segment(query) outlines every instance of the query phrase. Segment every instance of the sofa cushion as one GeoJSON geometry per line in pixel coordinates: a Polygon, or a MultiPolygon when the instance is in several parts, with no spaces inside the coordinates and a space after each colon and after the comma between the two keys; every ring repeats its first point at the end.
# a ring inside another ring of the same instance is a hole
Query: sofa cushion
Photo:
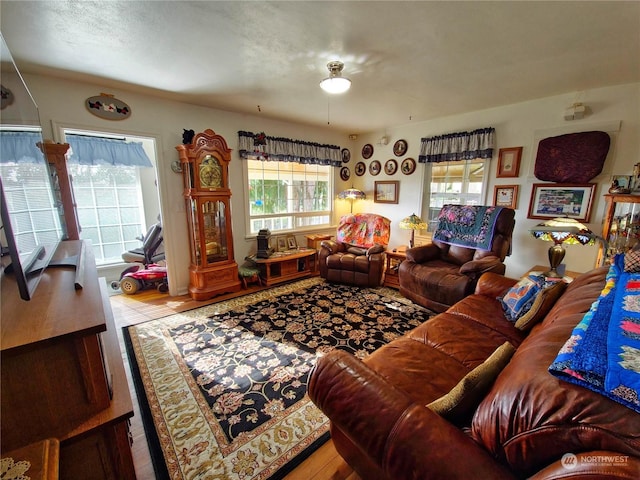
{"type": "Polygon", "coordinates": [[[564,291],[567,284],[563,281],[559,281],[549,287],[545,288],[539,292],[529,310],[518,318],[515,323],[515,327],[523,331],[529,331],[533,326],[541,321],[547,314],[564,291]]]}
{"type": "Polygon", "coordinates": [[[505,342],[499,347],[481,364],[476,367],[462,378],[448,393],[426,406],[450,421],[456,421],[467,418],[485,396],[496,378],[510,360],[516,349],[509,342],[505,342]]]}
{"type": "Polygon", "coordinates": [[[519,347],[510,362],[498,377],[490,391],[478,407],[472,420],[470,435],[497,460],[508,465],[518,477],[529,476],[570,452],[574,453],[599,450],[609,450],[625,455],[640,456],[640,416],[626,407],[587,389],[561,380],[549,374],[548,369],[574,328],[598,297],[604,285],[607,268],[602,267],[579,277],[572,282],[541,323],[535,326],[519,347]]]}

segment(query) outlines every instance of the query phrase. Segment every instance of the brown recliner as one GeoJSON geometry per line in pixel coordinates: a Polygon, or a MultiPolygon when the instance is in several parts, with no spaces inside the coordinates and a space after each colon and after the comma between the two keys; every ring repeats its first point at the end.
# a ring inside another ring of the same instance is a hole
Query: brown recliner
{"type": "Polygon", "coordinates": [[[361,213],[359,214],[350,214],[342,216],[337,229],[336,240],[326,240],[322,242],[319,254],[319,264],[320,276],[328,281],[366,287],[376,287],[381,284],[385,265],[385,253],[390,237],[390,219],[376,214],[361,213]]]}
{"type": "Polygon", "coordinates": [[[438,226],[432,237],[432,243],[407,250],[406,260],[401,263],[398,273],[401,294],[415,302],[436,312],[443,312],[450,306],[472,293],[480,276],[488,271],[504,275],[506,267],[503,262],[506,256],[510,254],[512,235],[515,224],[515,211],[509,208],[476,206],[445,205],[440,212],[438,226]]]}

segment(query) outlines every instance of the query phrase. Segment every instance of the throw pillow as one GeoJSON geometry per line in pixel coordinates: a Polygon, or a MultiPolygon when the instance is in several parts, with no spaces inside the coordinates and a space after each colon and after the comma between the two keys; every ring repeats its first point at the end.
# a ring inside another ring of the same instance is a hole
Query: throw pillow
{"type": "Polygon", "coordinates": [[[472,370],[464,377],[445,395],[427,405],[432,410],[450,421],[457,423],[465,420],[474,411],[485,396],[499,374],[508,363],[516,349],[508,341],[499,347],[481,364],[472,370]]]}
{"type": "Polygon", "coordinates": [[[564,281],[560,280],[548,287],[540,291],[536,297],[528,312],[527,312],[518,318],[515,323],[515,327],[523,331],[528,331],[547,315],[557,300],[564,291],[567,285],[564,281]]]}
{"type": "Polygon", "coordinates": [[[640,272],[640,251],[636,250],[633,250],[626,253],[624,257],[624,271],[628,273],[635,273],[640,272]]]}
{"type": "Polygon", "coordinates": [[[529,310],[534,301],[537,294],[544,285],[544,276],[530,275],[523,278],[515,285],[502,297],[497,297],[501,303],[507,319],[515,322],[518,318],[529,310]]]}

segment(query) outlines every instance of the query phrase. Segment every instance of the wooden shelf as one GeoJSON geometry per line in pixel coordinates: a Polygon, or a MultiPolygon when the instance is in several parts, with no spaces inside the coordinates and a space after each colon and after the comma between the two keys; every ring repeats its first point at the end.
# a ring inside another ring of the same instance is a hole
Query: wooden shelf
{"type": "Polygon", "coordinates": [[[253,260],[257,265],[260,270],[260,275],[266,286],[270,286],[279,283],[309,276],[316,271],[316,259],[317,251],[314,249],[295,250],[295,253],[283,252],[275,253],[267,259],[254,258],[253,260]]]}

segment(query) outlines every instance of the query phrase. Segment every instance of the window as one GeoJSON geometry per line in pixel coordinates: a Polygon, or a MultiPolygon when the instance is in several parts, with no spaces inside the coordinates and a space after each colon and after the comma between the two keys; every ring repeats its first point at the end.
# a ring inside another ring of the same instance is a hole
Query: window
{"type": "Polygon", "coordinates": [[[429,163],[430,169],[430,190],[428,212],[429,231],[435,231],[438,215],[443,205],[448,204],[471,205],[482,205],[485,197],[485,176],[487,169],[487,160],[481,159],[473,159],[475,160],[433,163],[429,163]]]}
{"type": "Polygon", "coordinates": [[[68,164],[68,170],[73,179],[73,188],[79,222],[81,227],[80,238],[91,241],[97,265],[122,262],[122,252],[141,247],[141,242],[136,238],[146,231],[144,224],[144,214],[139,172],[139,167],[100,165],[95,166],[68,164]]]}
{"type": "Polygon", "coordinates": [[[246,159],[247,173],[249,222],[249,234],[256,234],[262,229],[268,229],[272,232],[290,230],[304,229],[305,227],[326,226],[330,225],[333,190],[333,167],[326,165],[305,164],[294,162],[266,161],[246,159]]]}

